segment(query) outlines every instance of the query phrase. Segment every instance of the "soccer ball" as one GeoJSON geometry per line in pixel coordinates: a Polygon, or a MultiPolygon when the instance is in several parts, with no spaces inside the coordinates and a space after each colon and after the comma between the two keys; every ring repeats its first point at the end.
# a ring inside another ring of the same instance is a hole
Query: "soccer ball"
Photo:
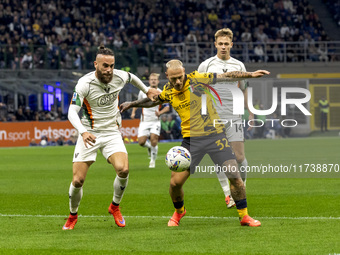
{"type": "Polygon", "coordinates": [[[45,140],[41,140],[40,145],[43,147],[47,146],[47,141],[45,140]]]}
{"type": "Polygon", "coordinates": [[[188,169],[189,169],[191,162],[191,155],[189,151],[185,148],[181,146],[175,146],[168,151],[166,155],[165,162],[169,169],[175,172],[182,172],[188,169]]]}

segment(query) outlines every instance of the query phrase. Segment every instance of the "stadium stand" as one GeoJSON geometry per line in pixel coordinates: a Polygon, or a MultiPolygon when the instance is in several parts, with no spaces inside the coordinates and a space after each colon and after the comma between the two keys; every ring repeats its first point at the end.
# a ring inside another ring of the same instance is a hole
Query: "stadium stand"
{"type": "Polygon", "coordinates": [[[329,10],[332,15],[333,18],[336,22],[339,27],[340,25],[340,2],[337,0],[323,0],[323,1],[327,6],[329,10]]]}
{"type": "MultiPolygon", "coordinates": [[[[61,0],[52,1],[48,0],[10,1],[0,1],[0,69],[6,69],[6,73],[0,74],[6,78],[2,87],[6,89],[9,80],[16,75],[21,79],[25,79],[26,86],[38,86],[36,81],[26,82],[31,77],[39,77],[41,81],[51,79],[48,72],[35,73],[23,72],[35,69],[68,70],[72,71],[93,69],[93,61],[97,46],[102,43],[116,51],[117,67],[136,72],[138,66],[160,66],[166,61],[172,58],[180,58],[183,62],[197,67],[201,61],[213,55],[215,51],[212,39],[216,30],[222,27],[230,27],[234,32],[233,56],[246,63],[257,62],[331,62],[340,60],[340,43],[331,41],[313,8],[308,0],[247,0],[236,2],[211,0],[207,1],[169,0],[134,0],[130,1],[78,0],[69,1],[61,0]],[[12,69],[14,73],[9,73],[7,69],[12,69]]],[[[17,109],[13,109],[12,104],[4,100],[0,92],[0,103],[1,121],[19,121],[17,111],[26,112],[27,101],[21,104],[20,97],[17,101],[17,109]]],[[[37,109],[25,119],[43,120],[64,119],[49,111],[37,109]]],[[[337,0],[323,1],[329,8],[330,13],[339,26],[339,4],[337,0]]],[[[36,92],[42,93],[41,88],[35,88],[36,92]]],[[[62,73],[63,77],[68,73],[62,73]]]]}
{"type": "MultiPolygon", "coordinates": [[[[263,47],[266,58],[259,59],[272,62],[292,61],[318,61],[333,60],[330,56],[319,58],[327,44],[329,38],[313,8],[306,0],[283,0],[259,1],[251,0],[239,2],[221,1],[167,1],[163,0],[151,1],[113,1],[109,2],[101,0],[93,1],[66,1],[62,0],[52,1],[15,1],[1,1],[0,6],[0,68],[20,69],[40,68],[55,69],[91,69],[95,47],[102,43],[119,51],[122,58],[126,60],[126,65],[131,66],[133,61],[137,65],[156,64],[171,58],[184,56],[179,44],[186,43],[190,46],[185,50],[193,55],[202,49],[210,55],[209,45],[201,43],[210,41],[218,27],[230,27],[234,32],[235,50],[245,62],[258,60],[254,52],[256,46],[263,47]],[[32,55],[30,58],[25,57],[30,51],[32,55]],[[295,42],[299,42],[299,48],[295,42]],[[305,57],[306,53],[311,56],[305,57]]],[[[339,7],[337,1],[327,1],[335,19],[339,19],[336,11],[339,7]]],[[[331,48],[323,54],[329,54],[331,48]]]]}

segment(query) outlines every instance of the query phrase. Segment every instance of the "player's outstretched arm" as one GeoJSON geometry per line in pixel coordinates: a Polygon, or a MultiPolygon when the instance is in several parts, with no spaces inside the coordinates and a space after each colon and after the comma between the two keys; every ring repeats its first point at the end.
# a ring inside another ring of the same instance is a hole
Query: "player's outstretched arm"
{"type": "Polygon", "coordinates": [[[169,106],[165,106],[161,111],[156,111],[156,113],[155,113],[157,117],[158,117],[165,113],[170,111],[170,107],[169,106]]]}
{"type": "Polygon", "coordinates": [[[252,77],[250,78],[257,78],[261,77],[265,75],[269,75],[270,73],[269,71],[265,70],[258,70],[254,72],[252,72],[252,77]]]}
{"type": "Polygon", "coordinates": [[[161,102],[158,97],[154,98],[155,101],[151,101],[149,98],[145,98],[138,100],[130,102],[125,102],[123,103],[119,106],[120,112],[124,112],[129,109],[133,107],[137,107],[148,108],[164,103],[165,102],[161,102]]]}
{"type": "Polygon", "coordinates": [[[245,79],[253,78],[257,78],[261,77],[265,75],[269,75],[271,73],[265,70],[258,70],[254,72],[246,72],[238,71],[228,72],[221,74],[217,74],[216,77],[216,82],[229,81],[237,81],[245,79]]]}
{"type": "Polygon", "coordinates": [[[161,92],[154,88],[149,88],[148,92],[146,94],[148,98],[152,101],[155,101],[155,97],[156,99],[161,92]]]}
{"type": "Polygon", "coordinates": [[[138,107],[134,107],[132,108],[131,117],[130,115],[131,119],[132,119],[136,118],[135,117],[136,112],[137,108],[138,107]]]}

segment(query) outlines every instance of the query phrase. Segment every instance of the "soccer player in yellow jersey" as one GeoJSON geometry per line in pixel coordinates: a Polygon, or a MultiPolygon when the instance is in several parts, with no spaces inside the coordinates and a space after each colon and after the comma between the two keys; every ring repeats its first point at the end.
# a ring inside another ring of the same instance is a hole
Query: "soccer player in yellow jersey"
{"type": "Polygon", "coordinates": [[[183,172],[172,172],[169,191],[172,200],[175,208],[175,212],[169,221],[167,226],[178,226],[181,219],[185,214],[183,185],[190,175],[195,169],[205,154],[209,154],[215,165],[227,170],[226,174],[230,181],[230,189],[235,201],[240,220],[241,226],[251,226],[256,227],[261,225],[260,221],[252,219],[248,214],[246,195],[244,184],[240,175],[234,155],[227,141],[224,131],[224,125],[214,125],[214,120],[219,119],[218,114],[212,104],[210,97],[206,97],[206,108],[207,114],[201,114],[202,102],[201,98],[209,84],[222,81],[230,81],[261,77],[269,73],[268,71],[260,70],[253,72],[245,72],[237,71],[220,74],[194,72],[186,75],[182,62],[178,60],[171,60],[166,65],[167,70],[166,74],[169,81],[165,86],[162,92],[154,102],[149,99],[143,99],[132,102],[126,102],[120,105],[121,113],[132,107],[150,107],[161,104],[168,101],[178,113],[182,121],[181,125],[182,129],[183,140],[181,145],[190,151],[192,158],[190,169],[183,172]]]}

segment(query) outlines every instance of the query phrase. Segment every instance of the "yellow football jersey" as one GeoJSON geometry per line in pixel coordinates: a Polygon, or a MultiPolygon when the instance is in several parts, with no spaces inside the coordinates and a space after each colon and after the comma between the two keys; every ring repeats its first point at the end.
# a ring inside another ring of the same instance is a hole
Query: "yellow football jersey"
{"type": "Polygon", "coordinates": [[[186,75],[185,84],[181,91],[176,90],[169,82],[165,85],[162,92],[159,96],[159,100],[169,102],[179,115],[182,121],[181,125],[183,137],[190,137],[205,136],[224,132],[224,125],[214,125],[214,120],[218,120],[220,119],[216,111],[209,93],[207,93],[208,89],[205,84],[211,84],[215,83],[216,76],[212,73],[199,73],[196,71],[186,75]],[[202,101],[201,94],[206,94],[206,115],[201,115],[202,101]]]}

